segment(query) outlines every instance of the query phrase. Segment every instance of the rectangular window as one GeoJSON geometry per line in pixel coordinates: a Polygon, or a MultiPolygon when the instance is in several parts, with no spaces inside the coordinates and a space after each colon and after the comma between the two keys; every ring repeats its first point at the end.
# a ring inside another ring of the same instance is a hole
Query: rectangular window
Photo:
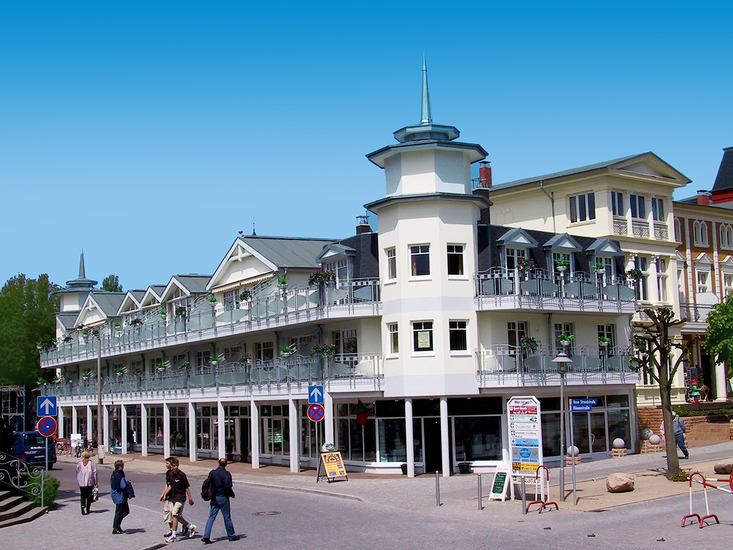
{"type": "Polygon", "coordinates": [[[507,326],[508,332],[508,343],[510,347],[517,349],[521,348],[521,338],[527,335],[528,331],[526,322],[508,322],[507,326]]]}
{"type": "Polygon", "coordinates": [[[463,260],[463,252],[464,248],[463,245],[447,245],[447,255],[448,275],[464,275],[463,260]]]}
{"type": "Polygon", "coordinates": [[[527,249],[519,248],[505,248],[505,255],[506,269],[512,271],[517,268],[517,262],[519,258],[528,258],[527,249]]]}
{"type": "Polygon", "coordinates": [[[630,193],[629,199],[632,218],[642,219],[646,219],[645,200],[643,196],[635,195],[630,193]]]}
{"type": "Polygon", "coordinates": [[[723,277],[724,295],[727,296],[733,293],[733,274],[724,273],[723,277]]]}
{"type": "Polygon", "coordinates": [[[324,264],[324,270],[333,272],[336,278],[335,283],[337,287],[344,284],[348,282],[348,259],[342,259],[337,261],[331,262],[324,264]]]}
{"type": "Polygon", "coordinates": [[[575,342],[574,323],[554,323],[554,333],[555,347],[557,351],[565,351],[568,356],[572,356],[575,342]],[[574,336],[569,341],[568,345],[563,346],[561,339],[564,336],[574,336]]]}
{"type": "Polygon", "coordinates": [[[570,219],[571,223],[581,222],[595,219],[595,202],[594,193],[589,193],[569,197],[569,201],[570,219]]]}
{"type": "Polygon", "coordinates": [[[559,271],[557,261],[561,259],[566,263],[562,264],[567,266],[566,270],[569,274],[573,272],[572,266],[573,268],[572,256],[567,253],[563,253],[553,252],[551,256],[552,264],[554,271],[559,271]]]}
{"type": "Polygon", "coordinates": [[[397,278],[396,261],[396,252],[395,248],[386,249],[387,265],[387,276],[388,280],[394,280],[397,278]]]}
{"type": "Polygon", "coordinates": [[[414,352],[430,352],[434,350],[433,343],[433,321],[423,321],[421,322],[412,322],[413,334],[413,348],[414,352]]]}
{"type": "Polygon", "coordinates": [[[612,212],[614,216],[623,217],[625,214],[623,206],[623,193],[619,192],[611,191],[611,200],[612,212]]]}
{"type": "Polygon", "coordinates": [[[196,366],[201,367],[209,365],[211,356],[211,351],[200,351],[196,353],[196,366]]]}
{"type": "Polygon", "coordinates": [[[411,276],[430,276],[429,245],[416,245],[410,247],[411,263],[411,276]]]}
{"type": "Polygon", "coordinates": [[[656,260],[657,277],[658,293],[659,299],[662,303],[667,301],[667,261],[661,257],[656,260]]]}
{"type": "Polygon", "coordinates": [[[709,272],[705,271],[697,271],[697,292],[699,293],[708,292],[709,284],[708,286],[709,276],[709,272]]]}
{"type": "Polygon", "coordinates": [[[634,260],[634,265],[635,269],[639,269],[643,274],[636,285],[636,296],[637,300],[648,300],[648,287],[647,283],[648,277],[648,260],[646,257],[636,256],[634,260]]]}
{"type": "Polygon", "coordinates": [[[398,323],[388,323],[387,326],[389,334],[389,353],[396,356],[399,352],[398,329],[398,323]]]}
{"type": "Polygon", "coordinates": [[[255,342],[255,359],[259,362],[272,362],[274,359],[274,344],[271,340],[270,342],[255,342]]]}
{"type": "Polygon", "coordinates": [[[661,222],[665,221],[664,210],[664,203],[663,199],[657,198],[651,198],[651,206],[652,210],[653,220],[661,222]]]}
{"type": "Polygon", "coordinates": [[[449,321],[449,329],[450,351],[467,351],[467,321],[449,321]]]}
{"type": "Polygon", "coordinates": [[[616,346],[615,325],[611,324],[604,324],[600,325],[597,325],[597,335],[600,340],[601,336],[610,340],[608,347],[609,351],[616,346]]]}

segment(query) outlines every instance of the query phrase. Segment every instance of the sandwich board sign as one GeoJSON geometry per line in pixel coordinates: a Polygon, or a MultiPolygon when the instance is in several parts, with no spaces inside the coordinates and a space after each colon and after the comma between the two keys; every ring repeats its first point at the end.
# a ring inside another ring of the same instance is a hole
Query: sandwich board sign
{"type": "Polygon", "coordinates": [[[492,480],[489,498],[489,500],[498,500],[505,501],[507,496],[507,492],[511,482],[511,480],[508,468],[500,467],[495,472],[492,480]]]}
{"type": "Polygon", "coordinates": [[[517,396],[511,398],[508,403],[509,435],[511,467],[512,473],[519,475],[534,474],[539,466],[543,464],[541,419],[540,401],[534,396],[517,396]]]}

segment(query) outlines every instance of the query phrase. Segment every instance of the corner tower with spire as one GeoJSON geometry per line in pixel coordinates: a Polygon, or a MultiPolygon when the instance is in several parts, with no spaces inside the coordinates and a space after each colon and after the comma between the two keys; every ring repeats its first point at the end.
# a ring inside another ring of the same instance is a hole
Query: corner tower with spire
{"type": "Polygon", "coordinates": [[[85,274],[85,264],[83,250],[80,255],[79,268],[79,273],[77,278],[66,282],[67,287],[56,292],[60,300],[60,312],[76,312],[80,311],[88,295],[94,288],[98,282],[87,278],[85,274]]]}
{"type": "Polygon", "coordinates": [[[475,349],[478,339],[473,287],[473,277],[477,264],[477,223],[481,210],[490,205],[486,197],[472,193],[471,164],[484,159],[488,155],[480,145],[455,141],[461,135],[454,126],[435,124],[432,119],[426,64],[423,60],[420,124],[402,128],[393,133],[397,142],[367,155],[368,160],[385,170],[386,196],[365,206],[378,216],[379,262],[383,306],[382,334],[398,334],[399,349],[385,349],[385,397],[410,395],[427,397],[478,394],[474,360],[469,350],[475,349]],[[450,323],[457,320],[469,327],[465,353],[449,349],[450,323]]]}

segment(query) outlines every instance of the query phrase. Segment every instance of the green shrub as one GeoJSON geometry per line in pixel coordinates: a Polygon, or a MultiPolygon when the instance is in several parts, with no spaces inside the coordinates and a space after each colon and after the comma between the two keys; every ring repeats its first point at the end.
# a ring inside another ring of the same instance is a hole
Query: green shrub
{"type": "Polygon", "coordinates": [[[688,472],[684,470],[680,470],[679,472],[670,478],[670,481],[677,482],[685,482],[689,480],[689,474],[688,472]]]}
{"type": "MultiPolygon", "coordinates": [[[[59,480],[47,473],[43,473],[43,505],[50,508],[58,493],[60,482],[59,480]]],[[[27,488],[31,492],[25,496],[30,501],[34,502],[37,506],[41,506],[41,493],[40,489],[41,485],[41,478],[37,477],[30,481],[27,488]]]]}

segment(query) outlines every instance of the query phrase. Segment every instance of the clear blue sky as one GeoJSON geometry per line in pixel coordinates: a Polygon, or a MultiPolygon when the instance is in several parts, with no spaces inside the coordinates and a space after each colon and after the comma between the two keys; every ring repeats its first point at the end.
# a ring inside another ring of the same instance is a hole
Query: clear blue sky
{"type": "Polygon", "coordinates": [[[114,272],[126,290],[167,283],[173,273],[212,273],[240,230],[250,234],[254,218],[258,235],[344,238],[351,235],[364,204],[384,196],[384,174],[363,156],[393,142],[392,131],[418,122],[422,55],[427,55],[434,122],[458,126],[463,141],[479,143],[489,152],[496,182],[506,182],[651,150],[694,181],[677,198],[711,188],[725,147],[733,146],[731,4],[722,2],[671,3],[667,2],[342,2],[60,1],[6,0],[0,4],[0,182],[2,193],[0,284],[19,272],[34,277],[46,272],[58,285],[77,276],[79,252],[84,249],[88,277],[99,280],[114,272]]]}

